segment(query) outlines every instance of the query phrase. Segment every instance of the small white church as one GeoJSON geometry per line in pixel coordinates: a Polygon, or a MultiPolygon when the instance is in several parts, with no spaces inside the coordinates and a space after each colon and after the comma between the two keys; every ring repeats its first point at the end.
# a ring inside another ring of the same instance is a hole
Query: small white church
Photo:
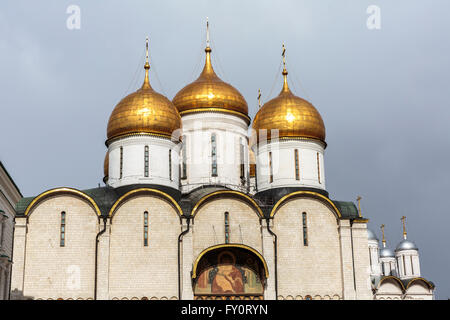
{"type": "Polygon", "coordinates": [[[434,284],[421,276],[418,247],[405,236],[394,250],[389,249],[383,236],[381,249],[377,236],[366,228],[368,221],[353,202],[334,200],[327,191],[324,166],[326,145],[325,125],[317,109],[309,102],[293,94],[289,87],[284,48],[281,92],[260,107],[252,122],[249,116],[247,102],[238,90],[217,76],[211,62],[212,49],[207,40],[204,69],[197,79],[180,90],[172,101],[152,88],[149,75],[148,42],[144,82],[138,90],[123,98],[114,108],[108,121],[104,170],[105,186],[86,190],[64,187],[48,190],[36,196],[21,199],[16,207],[11,285],[11,299],[75,300],[98,299],[129,300],[277,300],[434,299],[434,284]]]}

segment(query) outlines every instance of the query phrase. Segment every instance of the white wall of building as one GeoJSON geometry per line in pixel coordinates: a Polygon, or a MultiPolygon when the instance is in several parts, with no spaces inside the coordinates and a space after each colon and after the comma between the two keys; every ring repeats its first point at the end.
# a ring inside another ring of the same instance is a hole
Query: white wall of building
{"type": "Polygon", "coordinates": [[[278,295],[284,297],[291,296],[295,297],[299,295],[303,297],[309,295],[313,297],[317,295],[322,296],[327,295],[331,297],[336,295],[343,299],[343,285],[340,240],[336,216],[327,206],[317,199],[307,198],[296,198],[287,201],[276,211],[273,222],[273,231],[278,235],[278,295]],[[308,244],[304,246],[302,215],[304,211],[307,215],[307,232],[308,244]]]}
{"type": "Polygon", "coordinates": [[[15,205],[22,197],[19,191],[1,163],[0,164],[0,300],[5,300],[9,299],[10,283],[12,266],[13,252],[14,218],[15,220],[15,205]]]}
{"type": "Polygon", "coordinates": [[[275,141],[273,140],[268,143],[260,143],[257,148],[254,148],[257,161],[256,170],[258,191],[264,191],[271,188],[284,187],[308,187],[322,189],[326,189],[325,179],[324,152],[324,144],[313,140],[283,140],[275,141]],[[299,180],[296,179],[295,154],[297,148],[299,156],[299,180]],[[270,181],[269,151],[272,155],[272,162],[273,182],[270,181]]]}
{"type": "Polygon", "coordinates": [[[381,271],[381,262],[379,256],[379,244],[377,240],[368,240],[369,250],[370,264],[371,268],[371,272],[370,272],[372,276],[380,276],[382,272],[381,271]]]}
{"type": "Polygon", "coordinates": [[[109,158],[109,172],[108,185],[115,188],[126,185],[135,184],[156,184],[170,187],[179,190],[179,149],[180,145],[173,142],[169,139],[165,138],[147,135],[138,135],[136,136],[131,136],[116,140],[111,143],[108,148],[109,158]],[[147,145],[149,149],[149,170],[148,177],[145,176],[145,148],[147,145]],[[122,146],[123,154],[122,177],[120,177],[120,150],[122,146]],[[171,166],[169,166],[169,150],[171,150],[171,166]]]}
{"type": "Polygon", "coordinates": [[[417,250],[404,250],[396,252],[396,258],[398,269],[400,279],[405,279],[417,277],[420,277],[420,269],[419,254],[417,250]]]}
{"type": "Polygon", "coordinates": [[[25,297],[36,299],[61,299],[73,298],[92,299],[94,295],[95,238],[100,226],[97,214],[90,204],[76,195],[56,195],[42,201],[30,212],[26,229],[26,234],[18,234],[14,255],[24,254],[24,257],[19,257],[14,264],[12,290],[25,297]],[[61,231],[61,211],[66,212],[65,237],[65,245],[60,247],[61,231]],[[20,241],[24,235],[26,241],[20,241]]]}
{"type": "Polygon", "coordinates": [[[156,196],[147,194],[142,194],[131,198],[122,203],[114,214],[111,223],[109,242],[108,286],[106,290],[108,294],[108,299],[138,298],[177,299],[178,295],[178,270],[177,253],[178,247],[177,243],[181,228],[179,216],[171,204],[166,200],[156,196]],[[144,246],[144,211],[148,211],[148,245],[144,246]]]}
{"type": "Polygon", "coordinates": [[[248,141],[247,134],[248,125],[244,119],[234,115],[215,112],[202,112],[182,116],[182,123],[186,154],[187,174],[186,179],[181,179],[182,192],[187,193],[203,185],[212,184],[220,184],[236,190],[246,192],[248,187],[249,171],[248,141]],[[216,134],[217,154],[217,176],[213,177],[212,170],[211,141],[211,134],[216,134]],[[245,179],[244,184],[241,178],[240,163],[241,163],[240,146],[242,141],[244,148],[245,179]]]}

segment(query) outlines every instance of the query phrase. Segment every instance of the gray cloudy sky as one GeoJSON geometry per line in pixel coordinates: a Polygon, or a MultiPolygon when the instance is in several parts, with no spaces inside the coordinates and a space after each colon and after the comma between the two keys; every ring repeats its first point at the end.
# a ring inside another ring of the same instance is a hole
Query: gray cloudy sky
{"type": "Polygon", "coordinates": [[[102,180],[107,120],[112,110],[119,100],[139,86],[143,78],[142,60],[146,35],[150,36],[152,66],[151,81],[154,88],[172,98],[178,90],[197,76],[202,66],[206,15],[210,18],[214,64],[219,75],[240,90],[247,100],[251,116],[255,115],[257,89],[262,88],[264,102],[276,95],[282,86],[278,71],[282,41],[286,44],[291,86],[297,94],[311,101],[321,113],[327,128],[326,170],[328,191],[333,199],[352,200],[361,194],[363,214],[370,219],[370,227],[379,234],[379,225],[385,223],[389,246],[394,247],[401,239],[401,215],[407,215],[408,235],[420,248],[422,275],[436,283],[438,298],[450,298],[449,209],[447,199],[450,186],[450,130],[448,124],[450,117],[450,49],[448,40],[450,1],[387,0],[199,1],[61,1],[1,1],[0,8],[0,114],[2,133],[0,137],[0,157],[25,196],[32,196],[53,187],[68,186],[80,189],[94,187],[102,180]],[[71,3],[81,7],[81,30],[66,29],[66,9],[71,3]],[[368,5],[378,5],[381,9],[381,30],[367,30],[368,5]]]}

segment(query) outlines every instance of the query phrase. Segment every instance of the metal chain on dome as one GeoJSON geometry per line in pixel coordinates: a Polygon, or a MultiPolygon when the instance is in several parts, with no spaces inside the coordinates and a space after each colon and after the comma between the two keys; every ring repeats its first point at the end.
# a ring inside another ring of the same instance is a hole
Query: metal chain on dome
{"type": "Polygon", "coordinates": [[[158,74],[157,70],[155,66],[156,65],[155,60],[151,54],[150,52],[150,57],[152,62],[153,60],[152,66],[152,70],[153,70],[158,83],[160,87],[160,89],[163,94],[163,95],[167,97],[167,95],[164,89],[164,87],[161,82],[159,77],[158,74]]]}
{"type": "Polygon", "coordinates": [[[275,77],[270,91],[268,95],[265,100],[268,101],[271,99],[272,93],[274,89],[276,83],[277,83],[280,73],[283,62],[281,60],[277,70],[276,77],[275,77]]]}
{"type": "Polygon", "coordinates": [[[198,58],[188,82],[189,83],[193,82],[195,79],[196,74],[200,73],[198,71],[200,66],[203,59],[204,45],[204,40],[205,36],[204,32],[201,32],[201,42],[200,40],[201,46],[200,44],[198,54],[197,56],[198,58]]]}
{"type": "Polygon", "coordinates": [[[224,69],[221,64],[220,59],[217,48],[214,42],[211,38],[209,34],[210,33],[210,29],[208,19],[207,17],[207,41],[210,42],[215,49],[215,54],[212,55],[212,58],[218,67],[219,75],[222,78],[224,78],[225,82],[229,82],[229,81],[224,69]]]}
{"type": "Polygon", "coordinates": [[[143,50],[138,61],[139,61],[137,65],[136,69],[132,78],[131,79],[129,84],[124,94],[125,97],[128,93],[129,93],[131,88],[136,82],[138,78],[138,73],[141,73],[138,71],[142,71],[142,62],[143,58],[145,55],[145,50],[143,50]]]}
{"type": "Polygon", "coordinates": [[[296,84],[297,82],[300,88],[299,95],[301,91],[304,95],[307,100],[310,101],[310,98],[306,90],[302,85],[302,84],[299,80],[296,73],[295,72],[294,68],[292,68],[292,72],[294,79],[295,81],[296,79],[296,83],[292,80],[291,79],[291,84],[292,82],[294,86],[294,90],[296,88],[296,84]]]}

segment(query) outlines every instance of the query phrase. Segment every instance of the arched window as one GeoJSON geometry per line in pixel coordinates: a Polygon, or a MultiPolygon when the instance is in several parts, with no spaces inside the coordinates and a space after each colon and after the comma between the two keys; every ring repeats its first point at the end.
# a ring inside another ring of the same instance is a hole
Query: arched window
{"type": "Polygon", "coordinates": [[[144,151],[144,175],[145,177],[149,177],[149,148],[146,144],[144,151]]]}
{"type": "Polygon", "coordinates": [[[122,179],[123,175],[123,148],[121,145],[120,150],[120,179],[122,179]]]}
{"type": "Polygon", "coordinates": [[[146,210],[144,213],[144,235],[144,246],[148,246],[148,232],[149,224],[148,217],[148,213],[146,210]]]}
{"type": "Polygon", "coordinates": [[[225,243],[229,243],[230,237],[230,231],[229,218],[229,214],[230,213],[226,212],[224,214],[224,218],[225,236],[225,243]]]}
{"type": "Polygon", "coordinates": [[[172,151],[170,148],[169,153],[169,177],[170,181],[174,180],[172,178],[172,151]]]}
{"type": "Polygon", "coordinates": [[[273,183],[273,174],[272,157],[272,152],[269,152],[269,171],[270,175],[269,180],[270,183],[273,183]]]}
{"type": "Polygon", "coordinates": [[[64,247],[65,245],[66,223],[66,214],[63,210],[61,213],[60,234],[60,247],[64,247]]]}
{"type": "Polygon", "coordinates": [[[321,183],[321,179],[320,166],[320,156],[318,152],[317,153],[317,164],[318,180],[319,184],[321,183]]]}
{"type": "Polygon", "coordinates": [[[300,180],[299,162],[299,156],[298,149],[296,149],[294,150],[295,164],[295,176],[296,180],[300,180]]]}
{"type": "Polygon", "coordinates": [[[182,140],[182,156],[181,175],[181,179],[186,179],[187,177],[187,136],[185,135],[183,135],[182,140]]]}
{"type": "Polygon", "coordinates": [[[214,132],[211,136],[211,170],[212,168],[211,174],[213,177],[217,177],[218,173],[217,172],[217,152],[216,135],[214,132]]]}
{"type": "Polygon", "coordinates": [[[307,221],[307,214],[308,213],[304,212],[302,214],[303,235],[303,242],[304,246],[308,246],[308,238],[307,221]]]}
{"type": "Polygon", "coordinates": [[[245,154],[244,143],[242,138],[240,138],[240,178],[243,185],[245,182],[245,162],[244,158],[245,154]]]}

